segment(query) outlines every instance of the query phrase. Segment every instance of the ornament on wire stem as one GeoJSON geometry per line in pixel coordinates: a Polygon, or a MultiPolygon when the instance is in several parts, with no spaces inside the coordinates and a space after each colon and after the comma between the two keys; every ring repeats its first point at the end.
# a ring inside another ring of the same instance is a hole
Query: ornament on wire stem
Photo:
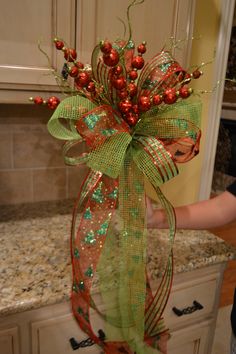
{"type": "Polygon", "coordinates": [[[60,102],[60,99],[58,97],[54,96],[49,97],[48,99],[44,99],[40,96],[35,96],[37,97],[30,97],[29,100],[37,105],[46,105],[51,109],[53,110],[56,109],[60,102]]]}

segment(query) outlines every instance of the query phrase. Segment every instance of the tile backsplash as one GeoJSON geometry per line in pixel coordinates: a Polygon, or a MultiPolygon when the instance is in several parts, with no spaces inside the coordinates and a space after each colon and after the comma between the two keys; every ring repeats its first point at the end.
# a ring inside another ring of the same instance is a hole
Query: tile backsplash
{"type": "Polygon", "coordinates": [[[71,198],[75,198],[79,190],[81,184],[87,172],[87,168],[82,166],[78,167],[73,167],[65,166],[63,161],[61,149],[63,142],[51,137],[47,130],[46,124],[53,112],[44,107],[31,105],[0,105],[0,205],[66,199],[71,198]]]}

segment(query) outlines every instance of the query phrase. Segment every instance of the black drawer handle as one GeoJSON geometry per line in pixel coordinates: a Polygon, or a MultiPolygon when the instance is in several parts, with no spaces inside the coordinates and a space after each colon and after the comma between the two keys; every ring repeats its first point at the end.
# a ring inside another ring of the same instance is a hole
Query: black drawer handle
{"type": "Polygon", "coordinates": [[[202,305],[198,302],[197,301],[193,301],[193,305],[189,307],[187,307],[181,310],[175,307],[172,308],[173,312],[178,316],[181,317],[179,316],[190,314],[198,310],[200,310],[204,308],[203,305],[202,305]]]}
{"type": "MultiPolygon", "coordinates": [[[[90,338],[85,339],[80,342],[77,342],[73,337],[69,339],[71,346],[73,350],[77,350],[77,349],[91,346],[95,344],[93,340],[90,338]]],[[[98,329],[99,338],[103,341],[105,340],[105,336],[104,332],[100,329],[99,331],[98,329]]]]}

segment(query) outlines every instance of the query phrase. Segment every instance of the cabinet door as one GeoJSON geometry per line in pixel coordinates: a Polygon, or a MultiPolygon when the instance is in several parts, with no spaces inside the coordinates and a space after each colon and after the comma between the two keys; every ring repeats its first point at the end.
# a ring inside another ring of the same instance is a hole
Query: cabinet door
{"type": "MultiPolygon", "coordinates": [[[[60,316],[51,319],[40,321],[34,322],[31,324],[32,336],[32,354],[50,354],[54,353],[59,354],[71,354],[73,351],[70,344],[69,339],[72,337],[74,337],[78,343],[83,340],[89,338],[80,329],[76,321],[71,314],[60,316]]],[[[80,349],[85,354],[99,354],[103,351],[96,345],[91,346],[80,349]]]]}
{"type": "Polygon", "coordinates": [[[210,337],[211,326],[211,322],[206,322],[202,323],[200,322],[199,324],[194,326],[186,327],[184,329],[173,332],[170,339],[168,343],[168,354],[211,354],[207,352],[208,348],[208,341],[210,337]]]}
{"type": "Polygon", "coordinates": [[[1,330],[0,331],[0,354],[19,354],[19,347],[18,328],[16,327],[12,327],[12,328],[1,330]]]}
{"type": "Polygon", "coordinates": [[[46,0],[36,1],[23,0],[19,1],[11,1],[5,2],[1,8],[0,19],[0,31],[1,35],[0,42],[0,103],[21,101],[26,103],[30,93],[25,90],[58,90],[55,80],[53,76],[47,58],[40,51],[38,47],[39,40],[43,49],[49,56],[53,68],[61,68],[63,61],[63,55],[54,49],[53,39],[55,36],[62,37],[69,45],[74,45],[75,21],[75,4],[76,0],[69,0],[65,2],[64,0],[46,0]]]}
{"type": "MultiPolygon", "coordinates": [[[[48,54],[53,68],[61,69],[63,62],[63,54],[55,50],[52,40],[55,36],[63,38],[67,44],[72,46],[76,44],[79,55],[78,59],[84,62],[90,62],[91,54],[94,47],[100,39],[108,38],[112,40],[123,37],[124,29],[122,22],[117,19],[126,20],[126,10],[131,1],[127,0],[112,1],[108,0],[46,0],[36,1],[23,0],[16,2],[9,1],[1,8],[0,19],[0,31],[1,35],[0,42],[1,49],[0,56],[0,103],[26,103],[29,96],[41,91],[59,91],[53,77],[46,57],[39,51],[37,42],[41,40],[43,49],[48,54]]],[[[192,31],[195,0],[181,0],[177,1],[169,0],[162,1],[148,0],[143,4],[132,9],[131,18],[133,33],[133,37],[137,44],[145,40],[148,44],[148,51],[145,55],[146,60],[161,50],[172,36],[183,40],[192,37],[192,31]]],[[[184,66],[187,64],[190,53],[191,41],[182,41],[182,51],[174,53],[184,66]]],[[[127,27],[125,38],[128,38],[128,25],[127,27]]]]}
{"type": "MultiPolygon", "coordinates": [[[[132,37],[137,45],[144,41],[147,41],[147,51],[144,56],[146,61],[162,50],[163,46],[170,44],[171,36],[183,41],[179,45],[182,49],[175,52],[175,56],[185,67],[189,59],[191,45],[191,41],[187,40],[192,37],[192,29],[194,20],[195,0],[178,0],[180,1],[167,0],[163,1],[159,0],[148,0],[141,4],[133,7],[130,12],[132,32],[132,37]]],[[[129,35],[129,30],[126,15],[126,10],[131,1],[127,0],[112,1],[108,0],[78,0],[77,13],[77,45],[82,61],[90,61],[91,54],[94,47],[101,39],[108,39],[112,41],[118,38],[123,38],[128,39],[129,35]],[[124,25],[122,21],[126,22],[126,33],[124,36],[124,25]]]]}

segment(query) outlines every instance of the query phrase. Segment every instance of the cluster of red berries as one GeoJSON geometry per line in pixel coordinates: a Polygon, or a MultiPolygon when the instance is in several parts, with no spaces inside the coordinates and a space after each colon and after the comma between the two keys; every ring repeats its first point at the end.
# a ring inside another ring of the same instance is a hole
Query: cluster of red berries
{"type": "Polygon", "coordinates": [[[109,75],[110,83],[113,88],[117,90],[117,95],[121,101],[118,104],[118,108],[124,118],[130,126],[134,126],[137,122],[139,118],[140,106],[140,102],[137,104],[135,101],[135,97],[137,93],[137,87],[134,81],[137,79],[138,75],[137,71],[142,69],[144,65],[144,60],[142,56],[146,51],[146,43],[144,42],[138,46],[138,55],[132,58],[131,66],[132,68],[128,74],[128,78],[121,65],[119,65],[119,54],[117,50],[113,48],[111,43],[107,41],[102,41],[100,44],[100,48],[103,54],[103,61],[107,66],[111,67],[109,75]]]}
{"type": "MultiPolygon", "coordinates": [[[[110,88],[116,91],[116,96],[118,100],[117,107],[123,117],[130,126],[135,126],[139,119],[140,114],[149,110],[154,106],[158,106],[162,104],[174,104],[178,98],[185,99],[191,95],[192,89],[187,85],[192,79],[196,79],[200,77],[202,73],[198,68],[190,74],[182,72],[178,74],[177,79],[178,83],[177,87],[166,88],[161,94],[153,94],[147,90],[143,90],[141,95],[137,96],[138,92],[136,81],[138,78],[138,70],[143,69],[145,62],[142,55],[146,52],[146,42],[141,43],[137,48],[137,54],[131,58],[130,68],[127,73],[125,66],[120,63],[120,56],[119,52],[109,41],[105,40],[100,42],[100,49],[102,53],[102,59],[105,65],[110,68],[108,77],[110,88]]],[[[54,41],[56,49],[63,52],[66,63],[67,76],[70,75],[74,80],[75,87],[80,91],[81,90],[85,93],[88,98],[95,99],[100,96],[103,88],[98,82],[96,85],[92,77],[91,69],[79,61],[77,61],[77,53],[75,49],[66,47],[63,42],[55,37],[54,41]]],[[[59,98],[53,96],[44,101],[42,97],[37,96],[29,99],[38,105],[45,104],[51,109],[55,109],[60,102],[59,98]]]]}
{"type": "MultiPolygon", "coordinates": [[[[79,61],[76,61],[77,57],[77,53],[75,49],[71,48],[66,48],[63,41],[59,40],[55,37],[54,41],[56,49],[60,50],[64,52],[64,57],[67,62],[68,74],[74,79],[75,85],[77,89],[81,89],[86,88],[87,92],[92,94],[95,93],[95,83],[91,79],[91,74],[85,69],[84,64],[79,61]]],[[[36,105],[41,105],[45,104],[51,109],[56,109],[61,100],[55,96],[49,97],[46,101],[40,96],[35,97],[30,97],[30,101],[33,101],[36,105]]]]}
{"type": "Polygon", "coordinates": [[[55,37],[54,41],[56,49],[60,50],[64,52],[64,57],[68,64],[68,72],[70,76],[75,79],[74,80],[75,84],[78,89],[87,88],[85,89],[89,92],[95,92],[95,85],[93,81],[91,79],[91,73],[88,72],[84,66],[85,65],[81,62],[76,60],[77,58],[77,53],[75,49],[71,48],[66,48],[63,41],[59,40],[55,37]]]}
{"type": "Polygon", "coordinates": [[[192,92],[192,88],[188,88],[187,84],[191,81],[192,78],[199,78],[202,74],[199,70],[195,70],[192,74],[185,74],[185,76],[179,77],[179,81],[182,83],[179,89],[173,88],[168,88],[161,94],[156,94],[152,95],[148,92],[139,96],[137,100],[137,86],[135,81],[138,77],[138,70],[142,69],[145,63],[142,55],[146,52],[146,43],[144,42],[137,47],[138,54],[132,58],[131,67],[130,71],[127,74],[123,72],[123,67],[119,63],[119,54],[117,50],[113,48],[111,43],[107,41],[102,41],[100,44],[100,48],[103,54],[103,61],[107,66],[111,67],[109,77],[111,86],[117,90],[117,95],[120,100],[118,104],[118,108],[124,118],[130,126],[136,125],[140,113],[148,111],[153,105],[156,106],[160,105],[162,102],[166,104],[172,104],[176,102],[179,97],[184,99],[190,96],[192,92]]]}

